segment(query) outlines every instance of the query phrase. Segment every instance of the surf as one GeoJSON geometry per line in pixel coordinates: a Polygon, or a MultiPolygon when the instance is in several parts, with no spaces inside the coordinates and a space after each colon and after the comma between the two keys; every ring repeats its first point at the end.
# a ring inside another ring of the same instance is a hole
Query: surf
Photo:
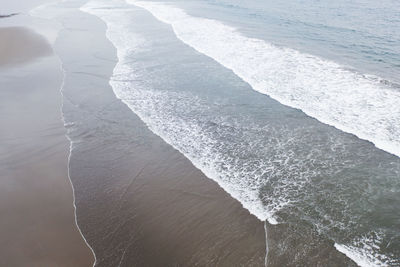
{"type": "Polygon", "coordinates": [[[179,39],[199,52],[210,57],[225,67],[231,70],[258,92],[268,95],[283,104],[301,110],[308,115],[326,124],[333,126],[342,131],[353,134],[360,138],[372,142],[376,147],[400,157],[400,104],[400,91],[390,83],[376,76],[358,73],[334,62],[288,48],[276,46],[263,40],[246,37],[234,28],[215,20],[189,16],[184,10],[162,3],[127,0],[128,3],[144,8],[159,20],[170,25],[179,39]]]}
{"type": "MultiPolygon", "coordinates": [[[[290,203],[311,203],[301,198],[302,192],[322,192],[330,188],[322,188],[312,183],[312,178],[321,177],[332,177],[332,173],[359,166],[357,160],[346,147],[346,138],[343,133],[325,125],[336,133],[333,139],[323,141],[322,146],[332,146],[329,153],[316,149],[312,155],[307,144],[315,142],[319,135],[313,135],[311,140],[302,140],[297,134],[301,130],[285,129],[270,129],[265,121],[261,124],[253,123],[250,117],[245,119],[236,117],[237,113],[221,115],[217,112],[207,112],[214,109],[213,102],[208,102],[189,91],[161,90],[151,83],[154,77],[142,74],[147,71],[135,64],[137,55],[144,51],[150,51],[149,42],[141,33],[137,33],[129,18],[135,15],[139,8],[126,9],[116,6],[120,2],[110,2],[103,4],[95,2],[87,3],[81,10],[95,15],[103,19],[107,24],[107,36],[117,49],[119,61],[115,68],[110,83],[116,96],[144,121],[150,130],[183,154],[208,177],[217,182],[220,186],[260,220],[275,224],[282,221],[274,215],[290,203]],[[315,169],[308,157],[319,160],[322,164],[326,163],[329,168],[315,169]],[[303,142],[304,149],[296,152],[296,141],[303,142]],[[267,138],[278,136],[278,145],[267,138]],[[351,157],[351,161],[343,162],[342,156],[351,157]],[[260,196],[263,189],[273,190],[260,196]],[[231,134],[235,129],[239,136],[231,134]],[[257,131],[254,137],[250,132],[257,131]],[[195,119],[189,114],[196,114],[195,119]]],[[[178,25],[183,28],[179,32],[173,27],[176,36],[191,47],[205,55],[232,71],[240,77],[258,91],[270,89],[268,84],[278,96],[303,105],[317,112],[330,113],[328,109],[336,106],[325,99],[332,100],[330,89],[338,95],[346,95],[340,86],[332,87],[332,83],[327,83],[322,91],[328,95],[324,98],[320,96],[321,90],[315,87],[308,93],[300,78],[298,86],[292,75],[316,80],[319,86],[324,83],[322,75],[332,75],[332,68],[349,81],[351,77],[359,79],[369,88],[373,85],[389,90],[373,77],[364,76],[341,68],[338,64],[324,60],[286,48],[280,48],[261,40],[247,38],[233,28],[216,21],[190,17],[182,10],[166,5],[146,2],[142,5],[155,5],[157,10],[170,21],[180,18],[178,25]],[[299,58],[304,58],[307,62],[297,67],[299,58]],[[306,75],[300,74],[307,66],[306,75]]],[[[358,242],[353,247],[351,241],[342,242],[331,237],[338,242],[336,248],[351,258],[354,253],[358,255],[360,267],[365,262],[374,267],[369,259],[377,255],[376,248],[371,251],[357,250],[364,242],[358,242]],[[347,249],[341,249],[341,244],[345,244],[347,249]]],[[[321,214],[329,219],[331,224],[347,234],[353,232],[345,218],[332,218],[327,214],[321,214]]],[[[321,232],[333,232],[330,224],[323,226],[317,217],[312,223],[321,228],[321,232]]],[[[352,214],[353,210],[345,202],[339,207],[354,218],[361,214],[352,214]]],[[[350,188],[345,174],[342,182],[350,188]]],[[[302,114],[306,118],[320,125],[322,124],[302,114]]],[[[253,95],[258,95],[254,91],[245,89],[253,95]]],[[[391,94],[392,100],[397,100],[396,95],[391,94]]],[[[357,85],[353,79],[352,84],[357,85]]],[[[358,142],[363,142],[353,137],[358,142]]],[[[333,78],[327,78],[332,82],[333,78]]]]}

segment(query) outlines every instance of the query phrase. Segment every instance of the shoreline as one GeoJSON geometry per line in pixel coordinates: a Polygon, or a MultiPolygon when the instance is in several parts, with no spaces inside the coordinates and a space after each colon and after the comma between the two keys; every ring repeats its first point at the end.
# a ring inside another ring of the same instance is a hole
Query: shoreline
{"type": "MultiPolygon", "coordinates": [[[[71,180],[69,171],[70,161],[72,150],[72,141],[69,137],[65,125],[65,121],[64,116],[62,111],[64,102],[63,90],[65,82],[65,78],[66,72],[63,66],[61,58],[54,52],[54,56],[59,60],[60,67],[62,74],[62,80],[60,86],[59,93],[61,97],[61,103],[59,109],[61,115],[61,119],[65,131],[64,136],[67,140],[69,144],[69,150],[67,160],[67,173],[68,179],[72,192],[72,197],[73,215],[74,225],[77,229],[86,246],[90,251],[93,258],[91,266],[95,266],[97,261],[96,256],[94,251],[90,245],[87,241],[80,228],[77,221],[76,211],[75,196],[75,192],[73,184],[71,180]]],[[[30,16],[48,21],[54,20],[50,18],[43,18],[39,16],[32,13],[34,10],[57,4],[56,2],[45,2],[35,5],[30,8],[28,12],[30,16]]],[[[62,29],[62,27],[58,29],[52,29],[56,31],[56,34],[53,41],[52,50],[54,50],[54,43],[57,41],[59,33],[62,29]]],[[[20,13],[15,13],[10,16],[18,15],[20,13]]]]}
{"type": "MultiPolygon", "coordinates": [[[[80,24],[80,31],[89,32],[95,36],[85,37],[96,41],[98,45],[89,58],[91,63],[96,62],[96,72],[85,67],[82,62],[73,62],[66,67],[71,70],[83,68],[86,81],[82,84],[73,78],[71,82],[76,88],[66,87],[67,91],[72,90],[68,97],[75,105],[88,107],[91,113],[100,108],[100,115],[93,121],[96,126],[80,127],[70,127],[71,135],[78,141],[71,166],[74,171],[73,177],[79,188],[87,187],[91,182],[82,183],[82,177],[104,184],[103,188],[95,188],[94,197],[98,206],[104,206],[100,215],[95,211],[91,216],[82,211],[78,214],[84,234],[96,252],[99,266],[117,264],[128,265],[150,263],[160,267],[164,262],[190,264],[199,261],[203,264],[210,264],[209,259],[218,258],[226,264],[237,264],[239,259],[246,265],[259,266],[271,262],[270,266],[278,266],[296,264],[286,258],[301,253],[301,262],[306,263],[309,258],[313,258],[312,263],[318,266],[332,262],[354,266],[353,262],[337,251],[332,244],[321,239],[313,233],[309,236],[296,233],[296,227],[292,225],[269,225],[248,212],[242,205],[213,180],[207,177],[181,153],[156,134],[150,131],[147,125],[122,101],[118,99],[108,83],[104,89],[105,81],[109,81],[117,63],[116,48],[110,41],[105,33],[108,25],[95,16],[96,23],[90,22],[91,27],[85,28],[80,24]],[[228,250],[238,253],[225,259],[223,247],[215,248],[198,258],[196,253],[221,242],[235,243],[249,234],[239,249],[232,247],[228,250]],[[197,197],[209,197],[211,191],[214,198],[219,200],[212,204],[205,200],[196,203],[194,211],[187,211],[191,201],[198,201],[197,197]],[[96,238],[100,233],[107,233],[112,232],[111,236],[107,235],[104,239],[111,238],[115,243],[112,249],[96,238]],[[97,216],[98,220],[105,220],[103,213],[115,218],[94,227],[94,221],[87,217],[97,216]],[[292,246],[293,250],[283,252],[279,250],[283,242],[276,237],[286,234],[285,245],[292,246]],[[223,229],[235,221],[234,234],[227,236],[223,229]],[[189,241],[194,243],[171,252],[171,245],[179,246],[189,241]],[[318,241],[303,252],[302,242],[313,242],[318,241]],[[168,202],[174,199],[172,208],[165,208],[162,203],[168,202]],[[95,94],[86,92],[93,87],[102,91],[95,94]],[[272,237],[270,246],[266,230],[267,224],[272,237]],[[95,128],[106,129],[107,135],[98,132],[95,128]],[[168,241],[155,237],[155,230],[158,235],[165,236],[168,241]],[[153,251],[147,252],[149,248],[159,251],[156,259],[153,251]],[[170,226],[160,231],[160,224],[153,221],[170,226]],[[165,187],[174,187],[175,182],[180,185],[172,191],[165,187]],[[83,98],[96,100],[77,100],[76,93],[83,98]],[[176,220],[170,216],[180,218],[179,223],[167,223],[176,220]],[[210,212],[216,212],[221,218],[210,216],[210,212]],[[212,236],[204,237],[209,231],[213,232],[212,236]],[[130,228],[141,228],[139,236],[135,229],[130,228]],[[103,203],[106,195],[110,203],[103,203]],[[163,192],[164,197],[160,198],[158,191],[163,192]],[[120,229],[120,222],[124,223],[124,228],[120,229]],[[198,232],[194,238],[190,232],[198,232]],[[317,246],[321,246],[321,251],[316,251],[317,246]],[[183,193],[175,197],[170,194],[183,193]],[[199,243],[198,238],[207,239],[199,243]],[[130,236],[128,241],[122,235],[130,236]],[[99,142],[103,147],[95,147],[99,142]],[[213,227],[205,227],[210,222],[213,227]],[[100,166],[107,169],[99,171],[100,166]],[[86,159],[86,163],[82,164],[82,159],[86,159]],[[206,212],[207,216],[202,216],[202,212],[206,212]],[[107,116],[102,116],[105,109],[107,116]],[[108,155],[106,160],[102,154],[108,155]],[[197,217],[198,222],[192,224],[197,217]],[[92,224],[91,229],[85,227],[92,224]],[[119,230],[111,230],[115,227],[119,230]]],[[[75,120],[74,111],[68,110],[74,118],[77,125],[92,124],[92,119],[75,120]]],[[[68,40],[76,39],[81,33],[68,32],[68,40]]],[[[91,205],[91,200],[84,200],[81,209],[91,205]]],[[[81,41],[80,47],[88,47],[87,41],[81,41]]],[[[88,59],[88,55],[82,53],[80,57],[88,59]]],[[[81,18],[75,18],[74,22],[78,23],[81,18]]]]}
{"type": "MultiPolygon", "coordinates": [[[[62,81],[60,61],[53,55],[51,46],[45,38],[29,27],[13,26],[13,21],[8,21],[7,26],[0,28],[0,33],[7,42],[3,42],[3,51],[11,58],[1,57],[0,67],[2,72],[0,79],[3,85],[1,104],[4,110],[0,120],[4,127],[0,134],[3,141],[0,147],[0,156],[4,164],[0,164],[0,171],[2,178],[2,198],[6,198],[2,203],[0,211],[4,219],[0,228],[2,254],[1,263],[8,266],[20,265],[39,266],[47,265],[68,266],[87,266],[91,260],[91,256],[79,233],[74,221],[72,202],[72,189],[68,181],[68,141],[65,136],[65,131],[60,115],[61,100],[60,89],[62,81]]],[[[16,25],[24,25],[18,19],[16,25]]]]}
{"type": "MultiPolygon", "coordinates": [[[[70,161],[72,150],[72,141],[68,136],[67,132],[65,132],[65,138],[68,140],[69,144],[69,152],[67,162],[68,169],[67,174],[68,178],[72,191],[72,195],[73,201],[72,201],[74,212],[74,224],[76,227],[80,235],[84,241],[86,245],[90,250],[94,258],[93,263],[91,266],[95,267],[97,260],[96,255],[93,249],[90,245],[86,239],[79,226],[77,219],[76,212],[75,195],[75,191],[69,172],[70,161]]],[[[63,99],[63,97],[62,90],[64,85],[65,73],[64,68],[63,70],[63,83],[60,88],[60,93],[63,99]]],[[[61,112],[62,120],[63,124],[65,125],[64,117],[63,116],[62,111],[63,105],[63,101],[61,101],[60,112],[61,112]]]]}
{"type": "MultiPolygon", "coordinates": [[[[303,253],[301,260],[303,263],[307,263],[308,258],[318,257],[317,259],[310,261],[319,266],[332,262],[339,264],[347,264],[347,266],[354,266],[354,262],[334,248],[333,243],[329,241],[323,240],[319,236],[314,233],[307,233],[311,235],[308,237],[302,236],[303,240],[298,239],[298,237],[286,237],[287,240],[291,240],[287,243],[294,247],[292,253],[303,253]],[[321,251],[315,251],[315,244],[302,251],[302,246],[299,242],[307,240],[312,242],[317,240],[319,246],[321,246],[321,251]]],[[[265,255],[264,264],[266,265],[268,262],[269,253],[268,234],[267,224],[271,227],[270,231],[275,237],[274,243],[271,247],[275,250],[271,254],[273,258],[271,266],[281,266],[283,262],[289,266],[293,266],[290,264],[297,264],[286,260],[285,257],[291,255],[276,255],[279,250],[279,241],[277,242],[276,237],[281,233],[291,233],[293,230],[293,225],[283,223],[279,225],[273,219],[270,223],[262,219],[258,218],[259,221],[264,224],[265,234],[265,255]]],[[[219,185],[218,180],[205,176],[200,168],[189,158],[187,158],[192,166],[199,170],[207,179],[215,183],[223,192],[225,194],[229,195],[230,199],[239,203],[244,210],[248,210],[240,202],[227,191],[223,186],[219,185]]],[[[151,126],[144,122],[153,134],[161,138],[165,142],[173,147],[173,145],[151,128],[151,126]]],[[[104,21],[106,28],[106,35],[108,40],[112,43],[109,34],[107,33],[109,25],[104,21]]],[[[85,10],[85,6],[80,9],[90,14],[92,12],[85,10]]],[[[129,107],[129,103],[128,103],[122,99],[120,100],[129,107]]],[[[184,153],[174,147],[175,150],[184,155],[184,153]]],[[[250,210],[249,214],[253,216],[257,217],[250,210]]],[[[114,49],[118,50],[118,48],[113,45],[114,49]]],[[[129,108],[135,113],[134,108],[129,108]]],[[[136,114],[141,118],[140,114],[136,114]]],[[[116,96],[118,98],[117,93],[116,96]]]]}
{"type": "Polygon", "coordinates": [[[254,266],[258,266],[265,261],[265,236],[262,222],[252,215],[213,181],[206,177],[182,155],[148,130],[147,126],[124,104],[116,98],[108,82],[116,63],[116,51],[105,35],[105,24],[97,18],[85,13],[75,12],[69,26],[70,30],[62,32],[56,46],[56,51],[63,60],[67,70],[66,81],[63,91],[65,101],[63,109],[69,135],[73,145],[70,162],[70,177],[74,186],[78,224],[85,238],[95,252],[98,266],[152,264],[156,266],[175,263],[188,264],[199,261],[205,264],[215,261],[233,264],[239,261],[254,266]],[[68,62],[70,43],[79,39],[82,52],[74,56],[83,60],[68,62]],[[92,50],[90,55],[85,54],[86,47],[90,46],[89,40],[98,44],[92,50]],[[85,115],[76,121],[78,112],[85,115]],[[84,38],[80,38],[83,31],[87,34],[84,38]],[[85,193],[90,189],[91,195],[85,193]],[[94,116],[88,114],[99,114],[94,116]]]}
{"type": "MultiPolygon", "coordinates": [[[[82,12],[79,7],[87,1],[79,0],[52,19],[65,22],[52,47],[33,38],[28,44],[36,43],[42,48],[14,62],[10,62],[3,56],[5,64],[0,68],[6,75],[0,75],[0,81],[14,89],[1,91],[0,110],[4,99],[6,113],[0,116],[2,124],[12,126],[0,132],[0,137],[6,141],[0,147],[0,159],[5,159],[5,169],[0,163],[0,172],[12,177],[12,173],[24,168],[26,177],[39,177],[38,172],[51,176],[64,177],[64,193],[69,192],[74,218],[74,238],[79,246],[74,255],[81,255],[75,266],[86,266],[91,257],[94,266],[138,266],[195,265],[296,266],[300,264],[315,266],[337,265],[356,266],[350,257],[337,248],[337,244],[315,232],[313,228],[291,222],[272,224],[253,215],[214,179],[210,178],[192,161],[155,131],[124,100],[119,98],[111,83],[118,61],[118,49],[107,35],[108,25],[96,16],[82,12]],[[58,81],[58,102],[53,90],[58,81]],[[59,169],[67,167],[66,172],[60,174],[59,169]],[[56,108],[57,106],[58,124],[54,115],[56,108]],[[69,182],[69,188],[65,187],[65,177],[69,182]],[[19,118],[17,124],[9,118],[19,118]],[[39,99],[45,99],[43,106],[39,99]],[[31,109],[35,112],[24,114],[31,109]]],[[[24,183],[18,186],[28,192],[19,201],[29,197],[29,191],[42,189],[40,197],[44,198],[47,193],[50,199],[34,207],[41,212],[53,203],[66,205],[67,195],[60,196],[53,187],[54,181],[50,179],[41,189],[34,180],[31,184],[24,183]]],[[[52,248],[58,256],[69,251],[56,245],[52,248]]],[[[16,185],[11,183],[1,190],[6,190],[16,185]]],[[[61,264],[72,259],[71,254],[61,264]]],[[[42,224],[52,222],[43,218],[42,224]]],[[[23,229],[31,227],[28,221],[23,229]]],[[[57,8],[64,9],[63,2],[57,8]]],[[[4,213],[4,209],[0,204],[0,212],[4,213]]],[[[8,264],[6,257],[1,263],[8,264]]],[[[6,228],[0,225],[0,232],[6,228]]],[[[7,202],[11,202],[4,193],[7,202]]],[[[38,260],[45,260],[47,255],[38,260]]]]}

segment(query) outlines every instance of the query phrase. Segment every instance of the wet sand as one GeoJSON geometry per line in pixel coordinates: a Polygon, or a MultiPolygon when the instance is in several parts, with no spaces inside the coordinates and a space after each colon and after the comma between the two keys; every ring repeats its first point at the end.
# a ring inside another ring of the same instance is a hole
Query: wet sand
{"type": "MultiPolygon", "coordinates": [[[[62,61],[66,75],[62,92],[63,113],[72,147],[69,172],[74,189],[77,219],[80,229],[96,255],[96,266],[264,266],[268,247],[268,266],[295,266],[300,262],[306,266],[347,266],[348,261],[329,244],[322,246],[312,237],[296,235],[298,228],[290,225],[267,226],[268,238],[266,243],[265,225],[250,213],[213,181],[208,178],[180,153],[150,131],[147,127],[128,107],[115,97],[109,82],[114,67],[117,62],[116,50],[105,37],[105,24],[96,17],[77,11],[85,1],[76,0],[64,4],[68,6],[58,19],[63,22],[64,29],[60,31],[54,49],[62,61]],[[304,252],[305,239],[311,250],[304,252]]],[[[67,175],[67,162],[69,143],[64,136],[65,131],[60,120],[61,97],[58,93],[62,78],[59,63],[54,56],[37,58],[26,57],[24,65],[20,62],[3,64],[0,77],[2,88],[0,92],[0,122],[3,126],[0,132],[0,173],[2,177],[0,187],[0,211],[3,219],[0,225],[0,266],[91,266],[93,258],[74,225],[73,217],[72,192],[67,175]]]]}
{"type": "MultiPolygon", "coordinates": [[[[264,223],[251,214],[212,180],[208,178],[180,153],[150,131],[147,127],[128,107],[115,97],[109,82],[114,67],[117,62],[116,50],[105,37],[105,24],[96,17],[75,10],[69,5],[68,17],[60,19],[65,22],[65,29],[61,31],[55,49],[63,62],[66,73],[65,85],[63,89],[64,104],[63,111],[67,124],[68,134],[73,143],[70,168],[70,176],[75,189],[78,223],[86,239],[96,253],[96,266],[264,266],[268,243],[268,266],[298,266],[299,262],[305,266],[354,266],[345,256],[335,250],[332,244],[321,241],[311,233],[297,234],[298,227],[289,225],[268,226],[268,242],[264,228],[264,223]]],[[[74,4],[79,7],[83,1],[78,1],[74,4]]]]}
{"type": "Polygon", "coordinates": [[[59,91],[63,79],[59,61],[52,53],[51,47],[43,37],[26,28],[18,27],[0,28],[0,192],[0,266],[91,266],[94,257],[75,226],[72,190],[68,177],[69,142],[66,138],[61,116],[61,95],[59,91]]]}
{"type": "Polygon", "coordinates": [[[52,48],[44,38],[31,30],[21,27],[9,27],[5,28],[0,28],[0,36],[2,41],[0,43],[0,67],[5,66],[16,65],[29,62],[41,57],[50,56],[52,52],[52,48]]]}
{"type": "Polygon", "coordinates": [[[69,18],[66,30],[62,31],[56,45],[56,51],[63,61],[67,72],[63,91],[64,99],[64,115],[68,124],[69,135],[73,142],[71,158],[70,176],[75,189],[78,223],[85,237],[94,250],[97,258],[97,266],[263,266],[266,254],[264,224],[251,214],[215,183],[198,170],[185,157],[147,129],[146,125],[124,104],[116,98],[108,82],[116,62],[116,50],[105,37],[105,25],[98,18],[80,12],[68,13],[69,18]]]}

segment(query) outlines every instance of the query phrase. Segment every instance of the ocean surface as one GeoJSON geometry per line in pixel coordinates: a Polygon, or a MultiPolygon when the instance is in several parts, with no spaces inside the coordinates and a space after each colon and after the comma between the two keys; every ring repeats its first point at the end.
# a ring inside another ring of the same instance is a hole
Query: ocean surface
{"type": "Polygon", "coordinates": [[[217,183],[256,217],[271,224],[291,224],[299,226],[299,231],[314,233],[361,266],[400,266],[400,19],[400,1],[305,1],[205,0],[175,1],[93,0],[84,5],[81,10],[99,17],[107,24],[107,36],[117,50],[119,59],[110,82],[116,96],[146,123],[149,129],[183,154],[208,177],[217,183]]]}

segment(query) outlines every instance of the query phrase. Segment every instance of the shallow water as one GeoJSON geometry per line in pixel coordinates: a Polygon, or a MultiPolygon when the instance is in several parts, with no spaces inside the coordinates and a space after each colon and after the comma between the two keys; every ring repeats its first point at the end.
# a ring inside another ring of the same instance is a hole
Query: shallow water
{"type": "Polygon", "coordinates": [[[257,1],[245,2],[193,1],[170,4],[130,1],[131,5],[118,1],[90,1],[82,10],[100,16],[108,25],[107,36],[117,49],[119,61],[110,82],[117,96],[133,110],[153,131],[181,152],[210,178],[216,181],[254,215],[273,224],[288,223],[299,225],[334,243],[336,248],[362,266],[395,266],[400,264],[400,213],[398,207],[400,199],[400,165],[399,152],[399,104],[400,94],[396,82],[399,66],[398,34],[395,29],[398,22],[397,4],[386,2],[377,8],[373,3],[364,2],[357,6],[342,6],[327,7],[313,2],[299,2],[291,6],[274,3],[263,4],[257,1]],[[151,23],[141,23],[142,17],[152,15],[158,18],[151,23]],[[365,24],[364,18],[371,14],[377,17],[372,24],[365,24]],[[369,53],[360,48],[367,43],[369,53]],[[294,12],[300,6],[304,12],[294,12]],[[151,12],[146,14],[140,6],[151,12]]]}

